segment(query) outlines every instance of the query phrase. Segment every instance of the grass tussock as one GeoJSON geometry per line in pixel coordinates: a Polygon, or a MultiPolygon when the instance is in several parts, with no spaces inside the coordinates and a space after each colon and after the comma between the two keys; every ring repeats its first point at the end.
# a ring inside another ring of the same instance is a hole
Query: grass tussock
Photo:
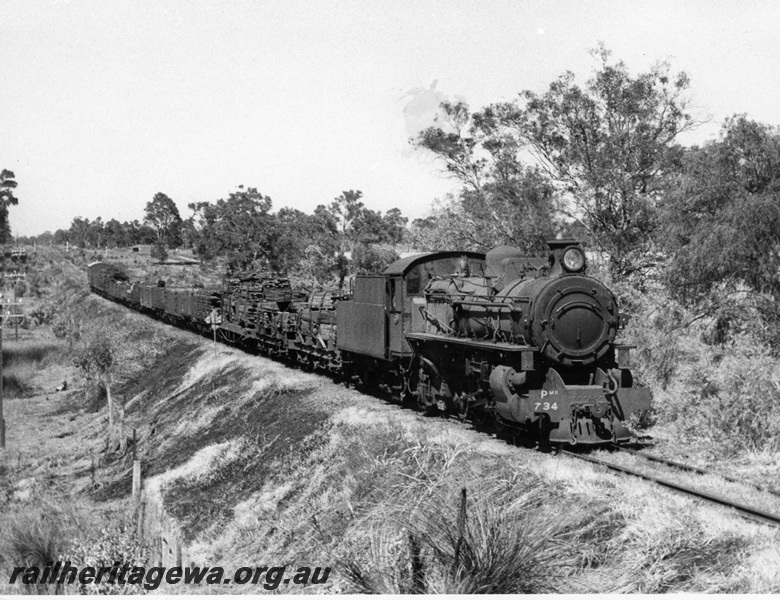
{"type": "MultiPolygon", "coordinates": [[[[64,554],[65,542],[63,533],[54,516],[39,510],[21,512],[6,521],[0,529],[0,557],[5,570],[10,571],[16,567],[35,567],[41,571],[48,563],[53,564],[64,554]]],[[[19,587],[27,593],[44,594],[50,593],[49,586],[41,584],[23,584],[19,581],[19,587]]]]}
{"type": "Polygon", "coordinates": [[[352,556],[343,562],[341,569],[357,593],[379,593],[383,594],[426,593],[467,594],[482,593],[552,593],[560,591],[559,575],[570,566],[572,552],[567,548],[565,520],[544,511],[545,497],[537,490],[529,491],[509,499],[505,491],[487,490],[470,499],[464,487],[455,502],[438,494],[427,498],[416,510],[403,519],[398,516],[382,525],[376,525],[369,540],[365,559],[352,556]]]}
{"type": "Polygon", "coordinates": [[[577,568],[572,541],[580,534],[577,526],[585,513],[583,503],[555,503],[556,493],[537,476],[525,470],[516,470],[495,459],[485,459],[449,436],[431,436],[420,426],[409,429],[389,423],[366,424],[358,411],[348,411],[330,432],[332,438],[308,456],[310,478],[305,489],[289,489],[284,500],[273,503],[279,527],[292,526],[302,502],[315,517],[308,518],[319,541],[341,557],[337,571],[346,583],[343,591],[355,593],[545,593],[561,591],[560,576],[577,568]]]}
{"type": "MultiPolygon", "coordinates": [[[[101,509],[82,500],[56,497],[47,499],[37,498],[21,510],[0,516],[0,571],[3,575],[3,583],[8,582],[13,567],[36,567],[41,572],[47,564],[67,561],[78,567],[110,567],[117,563],[130,567],[144,565],[145,550],[135,539],[132,520],[124,507],[108,511],[101,509]]],[[[54,584],[26,584],[19,577],[15,584],[4,588],[0,584],[0,592],[8,591],[39,594],[116,594],[141,593],[142,589],[135,585],[123,586],[106,582],[87,584],[72,583],[54,584]]]]}

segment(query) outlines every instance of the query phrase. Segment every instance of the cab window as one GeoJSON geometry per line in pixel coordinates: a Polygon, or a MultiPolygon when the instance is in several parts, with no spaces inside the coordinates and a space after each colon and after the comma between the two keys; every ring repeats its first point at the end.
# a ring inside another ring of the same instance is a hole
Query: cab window
{"type": "Polygon", "coordinates": [[[396,280],[391,278],[388,282],[388,292],[390,304],[390,310],[397,310],[396,289],[396,280]]]}
{"type": "Polygon", "coordinates": [[[407,294],[412,295],[416,295],[420,293],[420,284],[421,280],[420,273],[420,266],[414,268],[407,274],[406,283],[406,288],[407,294]]]}

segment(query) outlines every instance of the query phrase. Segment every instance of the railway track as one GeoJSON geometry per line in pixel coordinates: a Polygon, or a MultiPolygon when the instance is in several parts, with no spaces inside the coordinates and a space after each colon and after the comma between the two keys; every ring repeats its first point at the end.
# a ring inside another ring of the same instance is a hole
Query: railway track
{"type": "MultiPolygon", "coordinates": [[[[561,450],[562,454],[598,465],[610,470],[633,476],[699,499],[733,509],[741,516],[761,523],[780,526],[780,514],[774,514],[744,504],[719,495],[697,489],[660,476],[584,454],[579,453],[568,450],[561,450]]],[[[714,473],[701,468],[654,456],[622,447],[614,446],[616,450],[634,455],[651,462],[656,462],[683,471],[694,473],[698,475],[714,475],[714,473]]],[[[780,496],[780,492],[771,489],[757,488],[761,491],[780,496]]],[[[734,483],[741,483],[733,479],[717,475],[727,481],[734,483]]]]}

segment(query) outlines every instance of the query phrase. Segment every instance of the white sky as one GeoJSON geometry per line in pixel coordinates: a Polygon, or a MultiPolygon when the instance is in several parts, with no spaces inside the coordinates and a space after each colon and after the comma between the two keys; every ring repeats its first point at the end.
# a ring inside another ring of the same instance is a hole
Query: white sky
{"type": "Polygon", "coordinates": [[[0,42],[0,167],[16,172],[20,205],[11,208],[11,225],[16,236],[68,227],[75,216],[142,220],[144,205],[159,191],[172,197],[186,218],[188,203],[223,198],[239,184],[256,187],[273,199],[275,209],[288,205],[309,212],[347,189],[361,189],[367,206],[383,211],[397,205],[410,219],[421,216],[455,184],[443,178],[431,158],[411,148],[404,110],[418,114],[435,95],[418,93],[437,81],[436,91],[466,99],[473,109],[513,97],[524,88],[541,92],[559,74],[572,69],[583,84],[595,63],[586,51],[602,41],[637,74],[661,58],[670,60],[674,71],[688,71],[700,117],[710,115],[713,123],[699,128],[689,142],[715,138],[724,118],[738,112],[769,124],[780,124],[780,2],[691,0],[659,1],[381,1],[159,1],[3,0],[0,42]]]}

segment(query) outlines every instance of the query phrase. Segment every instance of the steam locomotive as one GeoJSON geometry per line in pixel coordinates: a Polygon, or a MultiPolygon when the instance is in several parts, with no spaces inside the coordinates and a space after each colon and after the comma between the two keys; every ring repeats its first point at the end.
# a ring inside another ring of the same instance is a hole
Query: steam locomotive
{"type": "Polygon", "coordinates": [[[650,409],[651,391],[635,383],[629,364],[631,346],[614,342],[622,320],[614,295],[603,283],[586,275],[586,258],[581,246],[572,240],[553,240],[546,258],[523,256],[516,248],[501,246],[487,253],[448,251],[416,255],[393,262],[380,276],[356,276],[347,295],[334,290],[311,293],[292,288],[288,279],[270,275],[226,279],[221,290],[181,289],[132,282],[115,266],[100,262],[89,265],[89,283],[94,292],[166,321],[206,334],[213,328],[222,340],[309,368],[329,372],[349,383],[367,387],[398,401],[414,402],[426,411],[451,414],[476,423],[492,422],[499,428],[508,427],[533,433],[546,443],[588,446],[629,441],[633,436],[626,424],[632,413],[650,409]]]}

